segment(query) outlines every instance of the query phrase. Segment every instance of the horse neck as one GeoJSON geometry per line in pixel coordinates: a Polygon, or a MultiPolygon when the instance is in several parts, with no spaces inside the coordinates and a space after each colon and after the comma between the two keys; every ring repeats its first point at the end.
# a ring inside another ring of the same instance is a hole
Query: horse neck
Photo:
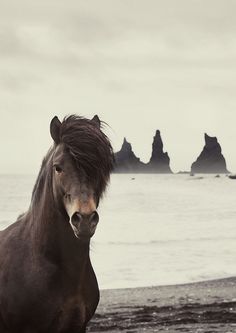
{"type": "Polygon", "coordinates": [[[33,193],[31,207],[29,213],[30,226],[31,234],[33,238],[34,250],[45,256],[50,260],[62,266],[68,270],[75,269],[75,264],[78,269],[79,268],[85,267],[89,260],[89,242],[85,243],[81,243],[75,236],[69,223],[69,219],[63,208],[54,199],[52,185],[52,178],[50,172],[42,169],[38,177],[33,193]]]}

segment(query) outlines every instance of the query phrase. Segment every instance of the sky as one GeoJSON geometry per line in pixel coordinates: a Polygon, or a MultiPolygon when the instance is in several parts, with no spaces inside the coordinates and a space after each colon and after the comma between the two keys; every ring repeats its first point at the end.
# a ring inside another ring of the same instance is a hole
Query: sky
{"type": "Polygon", "coordinates": [[[236,0],[88,0],[47,0],[35,1],[0,0],[0,152],[1,156],[0,173],[37,173],[42,159],[52,143],[49,131],[50,120],[56,115],[61,119],[67,114],[76,114],[91,118],[96,114],[110,126],[105,130],[112,142],[115,151],[119,150],[124,137],[131,143],[135,154],[145,162],[149,160],[151,153],[151,145],[156,129],[161,131],[165,151],[169,154],[172,171],[188,170],[203,148],[205,131],[211,136],[217,136],[230,171],[236,172],[236,153],[235,149],[236,137],[236,0]]]}

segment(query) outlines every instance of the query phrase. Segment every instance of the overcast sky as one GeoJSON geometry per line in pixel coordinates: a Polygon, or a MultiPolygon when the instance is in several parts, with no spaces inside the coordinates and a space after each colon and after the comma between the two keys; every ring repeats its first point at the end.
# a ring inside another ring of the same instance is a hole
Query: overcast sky
{"type": "Polygon", "coordinates": [[[117,152],[120,148],[124,135],[132,144],[135,154],[144,161],[148,161],[151,153],[151,145],[156,128],[160,129],[165,149],[169,154],[173,171],[189,170],[191,164],[199,154],[204,144],[204,131],[213,136],[217,136],[222,148],[229,170],[236,172],[236,1],[232,0],[96,0],[58,0],[22,1],[0,0],[0,152],[1,156],[0,173],[37,173],[42,159],[52,142],[49,133],[49,122],[54,115],[63,116],[74,113],[88,117],[98,114],[100,118],[108,123],[111,128],[107,131],[117,152]]]}

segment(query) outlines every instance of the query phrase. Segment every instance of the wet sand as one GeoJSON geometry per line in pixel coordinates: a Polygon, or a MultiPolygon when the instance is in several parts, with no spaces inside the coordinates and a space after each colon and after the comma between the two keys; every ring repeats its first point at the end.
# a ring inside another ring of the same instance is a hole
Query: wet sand
{"type": "Polygon", "coordinates": [[[143,332],[170,332],[168,333],[193,332],[200,333],[204,332],[211,333],[218,332],[225,333],[236,332],[236,278],[223,279],[190,284],[144,288],[125,289],[107,290],[101,291],[101,300],[95,315],[88,327],[88,332],[107,332],[111,333],[124,332],[134,333],[143,332]]]}

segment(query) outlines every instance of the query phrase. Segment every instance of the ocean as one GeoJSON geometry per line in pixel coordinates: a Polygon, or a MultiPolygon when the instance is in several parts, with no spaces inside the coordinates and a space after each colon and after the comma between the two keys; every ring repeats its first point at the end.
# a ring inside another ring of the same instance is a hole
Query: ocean
{"type": "MultiPolygon", "coordinates": [[[[112,174],[110,185],[100,205],[99,210],[100,220],[97,230],[91,242],[91,258],[98,280],[101,289],[135,287],[186,283],[235,276],[236,270],[236,180],[231,180],[223,175],[218,178],[213,175],[200,175],[192,177],[188,175],[118,174],[112,174]]],[[[16,220],[17,216],[25,211],[29,205],[32,190],[36,176],[28,175],[0,175],[0,229],[4,228],[16,220]]]]}

